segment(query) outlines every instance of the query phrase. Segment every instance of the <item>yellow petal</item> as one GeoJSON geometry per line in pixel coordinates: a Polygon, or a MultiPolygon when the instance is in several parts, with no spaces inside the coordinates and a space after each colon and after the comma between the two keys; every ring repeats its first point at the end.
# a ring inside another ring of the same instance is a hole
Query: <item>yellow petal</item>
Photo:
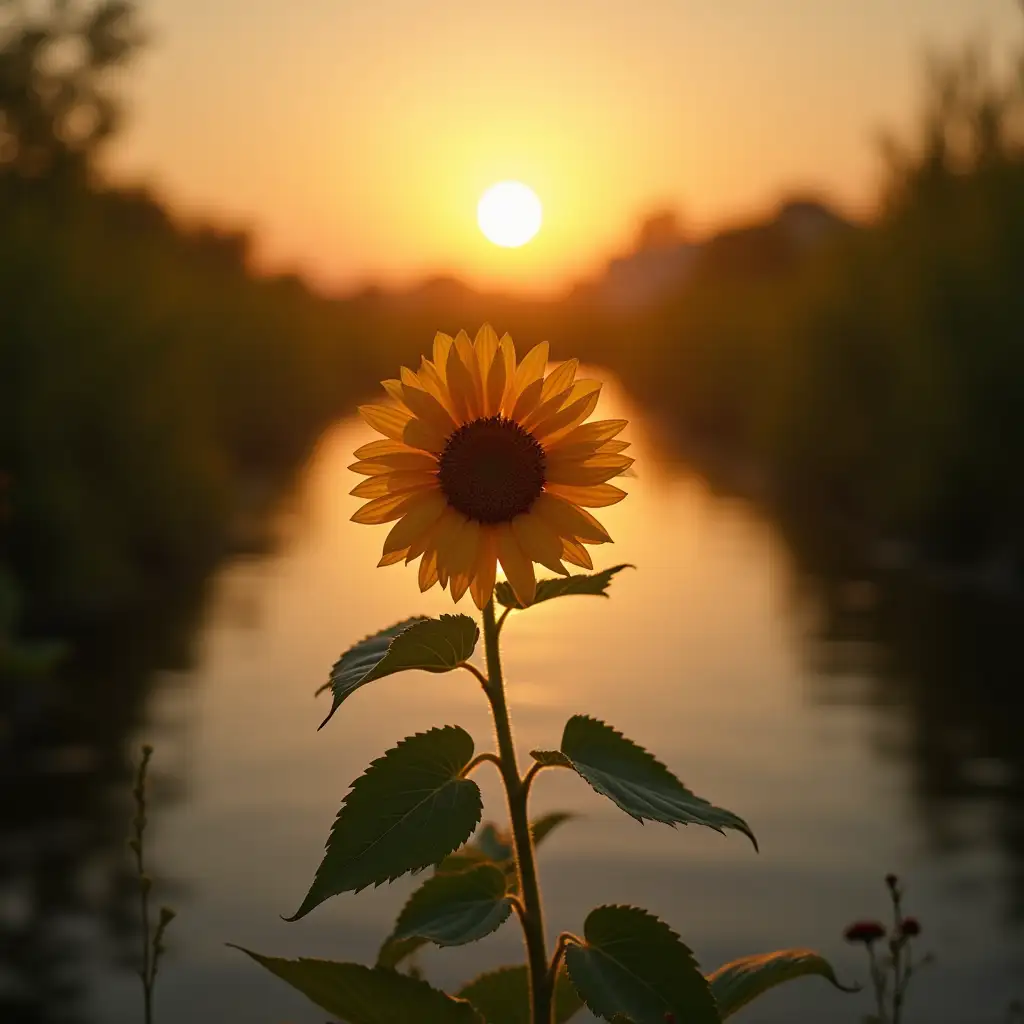
{"type": "Polygon", "coordinates": [[[602,483],[586,486],[565,485],[548,483],[545,489],[556,496],[577,505],[587,507],[604,507],[612,505],[620,501],[626,496],[626,492],[608,483],[602,483]]]}
{"type": "Polygon", "coordinates": [[[447,411],[436,398],[420,387],[406,384],[402,386],[402,399],[405,406],[432,429],[437,431],[446,436],[450,435],[456,428],[454,421],[447,411]]]}
{"type": "MultiPolygon", "coordinates": [[[[523,408],[517,403],[516,418],[524,428],[532,432],[535,424],[551,417],[563,407],[570,393],[570,389],[566,389],[545,400],[541,400],[541,396],[537,395],[537,401],[531,411],[523,408]]],[[[528,388],[521,401],[531,392],[528,388]]],[[[543,383],[540,388],[543,392],[543,383]]]]}
{"type": "Polygon", "coordinates": [[[507,332],[502,338],[499,344],[499,357],[504,362],[505,386],[497,412],[503,412],[506,408],[506,402],[513,389],[516,371],[516,352],[513,340],[507,332]]]}
{"type": "Polygon", "coordinates": [[[452,573],[459,567],[453,563],[456,554],[459,537],[469,521],[463,514],[454,509],[449,507],[446,511],[438,527],[437,535],[433,542],[438,554],[438,570],[443,585],[452,573]]]}
{"type": "Polygon", "coordinates": [[[512,588],[521,604],[526,605],[530,604],[535,596],[536,582],[532,561],[524,554],[517,541],[510,526],[506,524],[498,527],[498,558],[512,588]]]}
{"type": "Polygon", "coordinates": [[[394,401],[401,404],[403,400],[402,389],[402,385],[401,381],[393,379],[381,381],[381,385],[387,393],[390,398],[394,401]]]}
{"type": "Polygon", "coordinates": [[[521,423],[537,408],[544,382],[538,378],[529,384],[518,397],[510,414],[511,418],[521,423]]]}
{"type": "Polygon", "coordinates": [[[624,419],[615,419],[611,420],[603,420],[582,424],[556,442],[557,446],[569,446],[586,443],[607,441],[616,436],[628,425],[628,421],[624,419]]]}
{"type": "Polygon", "coordinates": [[[497,527],[482,527],[475,569],[470,586],[471,595],[478,609],[482,610],[491,598],[495,584],[497,552],[497,527]]]}
{"type": "Polygon", "coordinates": [[[507,366],[503,355],[500,351],[491,363],[485,378],[485,389],[486,395],[485,416],[496,416],[501,410],[508,379],[506,375],[507,366]]]}
{"type": "Polygon", "coordinates": [[[453,600],[456,604],[461,600],[469,586],[476,563],[482,530],[479,522],[468,520],[458,533],[449,553],[449,561],[448,566],[450,574],[449,590],[453,600]]]}
{"type": "Polygon", "coordinates": [[[437,484],[437,473],[411,472],[393,472],[389,474],[369,476],[349,492],[353,497],[374,498],[389,494],[399,493],[424,488],[435,488],[437,484]]]}
{"type": "Polygon", "coordinates": [[[436,472],[438,468],[438,461],[432,454],[414,450],[402,444],[400,451],[363,460],[348,466],[350,470],[365,476],[379,476],[398,471],[411,472],[436,472]]]}
{"type": "Polygon", "coordinates": [[[425,592],[438,582],[437,559],[437,551],[432,549],[423,553],[418,572],[418,584],[421,592],[425,592]]]}
{"type": "Polygon", "coordinates": [[[449,518],[459,515],[456,511],[445,504],[441,514],[435,522],[421,533],[418,538],[411,542],[406,558],[407,563],[411,561],[429,549],[436,550],[438,536],[449,518]]]}
{"type": "Polygon", "coordinates": [[[544,439],[544,446],[548,459],[569,460],[580,462],[598,455],[612,455],[620,453],[629,448],[631,442],[616,440],[600,442],[584,442],[570,445],[562,444],[562,435],[557,435],[554,440],[550,437],[544,439]]]}
{"type": "Polygon", "coordinates": [[[355,450],[354,455],[357,459],[375,459],[379,456],[413,452],[410,448],[399,441],[385,438],[370,442],[355,450]]]}
{"type": "Polygon", "coordinates": [[[449,435],[423,420],[418,418],[412,418],[405,424],[402,434],[402,440],[411,447],[424,451],[439,454],[444,448],[449,435]]]}
{"type": "Polygon", "coordinates": [[[583,545],[573,540],[566,538],[562,538],[562,557],[573,564],[589,570],[593,570],[593,563],[589,553],[583,545]]]}
{"type": "Polygon", "coordinates": [[[448,355],[454,343],[452,337],[439,331],[435,336],[432,354],[432,361],[434,365],[443,376],[447,362],[448,355]]]}
{"type": "Polygon", "coordinates": [[[434,364],[424,357],[421,361],[419,379],[423,388],[436,399],[451,416],[452,412],[446,384],[442,375],[434,364]]]}
{"type": "Polygon", "coordinates": [[[531,513],[526,513],[515,518],[511,524],[514,536],[520,548],[527,557],[562,575],[568,574],[561,562],[562,547],[560,538],[552,526],[538,516],[531,513]]]}
{"type": "Polygon", "coordinates": [[[542,401],[546,401],[554,395],[571,387],[579,364],[578,359],[572,358],[560,364],[545,380],[542,395],[542,401]]]}
{"type": "Polygon", "coordinates": [[[539,440],[554,441],[561,435],[572,429],[593,413],[598,403],[600,384],[596,390],[573,401],[551,416],[537,422],[532,431],[539,440]]]}
{"type": "Polygon", "coordinates": [[[462,425],[476,418],[475,385],[472,375],[464,363],[457,346],[453,345],[448,354],[446,365],[446,378],[451,406],[456,424],[462,425]]]}
{"type": "MultiPolygon", "coordinates": [[[[408,549],[437,522],[444,511],[446,504],[443,494],[437,489],[425,495],[423,501],[404,515],[392,528],[384,542],[383,549],[385,554],[398,549],[408,549]]],[[[404,553],[408,557],[408,550],[404,553]]]]}
{"type": "Polygon", "coordinates": [[[402,561],[406,553],[404,548],[399,550],[383,554],[377,565],[379,567],[386,567],[402,561]]]}
{"type": "MultiPolygon", "coordinates": [[[[520,397],[528,387],[538,380],[543,381],[543,375],[548,361],[549,347],[548,342],[541,342],[527,353],[516,369],[511,390],[507,395],[504,410],[506,415],[511,415],[520,397]]],[[[538,400],[541,388],[537,388],[537,394],[538,400]]]]}
{"type": "Polygon", "coordinates": [[[351,517],[352,521],[366,525],[376,525],[399,519],[425,497],[425,492],[421,491],[403,493],[383,496],[372,500],[364,505],[351,517]]]}
{"type": "Polygon", "coordinates": [[[380,433],[397,441],[401,441],[405,427],[412,417],[412,413],[403,407],[391,404],[376,403],[358,407],[358,411],[366,423],[380,433]]]}
{"type": "Polygon", "coordinates": [[[544,492],[538,498],[530,511],[540,515],[557,530],[560,536],[595,543],[609,542],[611,538],[602,525],[592,516],[581,508],[570,503],[548,492],[544,492]]]}
{"type": "Polygon", "coordinates": [[[484,324],[479,330],[474,341],[474,346],[477,362],[477,374],[482,386],[481,391],[482,406],[481,411],[483,416],[490,416],[495,414],[499,411],[497,407],[491,409],[488,386],[492,366],[498,351],[498,338],[491,324],[484,324]]]}
{"type": "Polygon", "coordinates": [[[478,362],[474,346],[468,335],[464,330],[460,330],[455,338],[455,348],[472,382],[472,387],[470,393],[469,409],[471,418],[479,418],[482,413],[482,388],[478,362]]]}
{"type": "Polygon", "coordinates": [[[634,460],[624,455],[598,455],[582,461],[567,459],[549,459],[545,471],[545,478],[549,483],[579,486],[585,486],[603,483],[627,470],[634,460]]]}

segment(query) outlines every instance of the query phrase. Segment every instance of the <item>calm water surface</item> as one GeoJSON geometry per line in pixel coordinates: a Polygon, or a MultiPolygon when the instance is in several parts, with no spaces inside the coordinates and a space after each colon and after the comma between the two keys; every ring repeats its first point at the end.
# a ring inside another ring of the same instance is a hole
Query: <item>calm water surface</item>
{"type": "MultiPolygon", "coordinates": [[[[735,956],[783,946],[812,945],[830,955],[845,978],[864,980],[864,964],[839,936],[850,919],[886,912],[881,876],[893,869],[909,879],[909,908],[924,921],[926,944],[941,960],[915,993],[910,1020],[955,1024],[999,1020],[1012,995],[1024,994],[1022,937],[1010,914],[1012,870],[990,800],[946,801],[938,827],[913,782],[913,720],[896,698],[886,706],[873,699],[871,647],[852,657],[820,657],[815,606],[799,585],[776,533],[739,502],[718,497],[666,456],[653,432],[621,396],[612,396],[602,411],[630,415],[639,471],[628,500],[602,514],[617,544],[594,550],[599,567],[627,561],[639,567],[616,578],[612,600],[569,598],[517,615],[506,628],[506,663],[519,752],[557,745],[565,718],[581,710],[601,717],[656,753],[698,793],[747,817],[762,843],[757,855],[742,836],[635,823],[569,773],[544,774],[535,789],[537,812],[572,806],[585,816],[549,839],[540,856],[551,931],[580,930],[588,908],[603,902],[629,902],[654,910],[683,935],[707,970],[735,956]]],[[[312,696],[338,654],[355,640],[411,613],[449,610],[447,594],[419,595],[410,570],[374,568],[385,531],[352,525],[350,452],[370,435],[360,423],[346,419],[325,436],[285,525],[286,539],[275,556],[232,564],[216,579],[191,671],[163,675],[154,691],[145,739],[157,743],[156,771],[177,780],[184,792],[156,805],[152,833],[163,895],[179,909],[158,998],[162,1021],[323,1022],[325,1016],[224,944],[233,941],[265,953],[370,960],[414,882],[332,899],[299,923],[284,923],[307,890],[340,799],[369,761],[408,733],[451,722],[470,729],[482,750],[490,743],[485,703],[469,674],[396,676],[360,691],[322,732],[316,732],[327,703],[312,696]]],[[[843,997],[813,979],[774,994],[744,1016],[752,1022],[857,1021],[868,1008],[866,997],[843,997]]],[[[511,922],[487,941],[457,950],[431,950],[423,962],[431,978],[448,986],[521,955],[518,931],[511,922]]],[[[129,973],[96,967],[95,1017],[112,1022],[140,1021],[136,983],[129,973]]],[[[495,779],[484,769],[485,817],[503,814],[495,779]]]]}

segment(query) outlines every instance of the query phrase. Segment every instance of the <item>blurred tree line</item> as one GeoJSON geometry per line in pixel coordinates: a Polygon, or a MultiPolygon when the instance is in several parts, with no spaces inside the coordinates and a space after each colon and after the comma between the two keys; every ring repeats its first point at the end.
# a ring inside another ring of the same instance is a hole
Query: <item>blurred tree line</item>
{"type": "MultiPolygon", "coordinates": [[[[670,422],[691,456],[712,466],[753,466],[781,510],[809,520],[837,519],[859,538],[898,537],[942,558],[1022,557],[1024,404],[1016,399],[1024,375],[1024,72],[997,73],[979,52],[934,61],[917,138],[887,142],[888,168],[878,215],[869,225],[830,224],[810,246],[800,225],[828,210],[794,203],[766,222],[723,233],[694,247],[677,282],[641,304],[610,302],[610,274],[552,303],[483,295],[445,278],[398,295],[373,288],[341,300],[315,294],[295,277],[261,277],[251,270],[247,235],[181,224],[156,197],[110,186],[96,171],[96,156],[120,123],[116,78],[143,42],[134,5],[126,0],[32,5],[0,0],[0,471],[8,480],[9,514],[0,563],[20,585],[27,622],[74,622],[130,605],[155,586],[206,568],[226,546],[240,496],[294,471],[328,419],[346,410],[399,360],[415,361],[434,331],[491,321],[527,343],[541,337],[615,370],[636,395],[670,422]]],[[[686,242],[664,216],[637,243],[652,268],[686,242]]]]}
{"type": "Polygon", "coordinates": [[[645,309],[609,315],[588,292],[569,315],[595,345],[593,355],[615,367],[633,391],[662,410],[695,454],[711,464],[754,466],[779,510],[805,522],[829,519],[846,524],[845,538],[857,544],[897,538],[924,559],[997,564],[1024,573],[1024,212],[1024,59],[1000,73],[978,48],[957,55],[932,57],[916,139],[884,139],[886,166],[879,213],[871,224],[827,231],[813,247],[786,225],[785,211],[769,222],[718,236],[702,246],[682,284],[645,309]]]}
{"type": "Polygon", "coordinates": [[[181,225],[153,195],[110,187],[96,171],[96,157],[121,121],[116,78],[143,42],[135,6],[125,0],[42,5],[0,0],[0,472],[6,477],[9,514],[1,540],[0,570],[20,582],[26,621],[71,626],[140,601],[149,589],[199,572],[225,548],[240,495],[287,474],[301,460],[326,422],[353,393],[352,379],[366,379],[361,347],[350,345],[337,302],[315,296],[295,277],[259,277],[251,271],[247,235],[181,225]]]}

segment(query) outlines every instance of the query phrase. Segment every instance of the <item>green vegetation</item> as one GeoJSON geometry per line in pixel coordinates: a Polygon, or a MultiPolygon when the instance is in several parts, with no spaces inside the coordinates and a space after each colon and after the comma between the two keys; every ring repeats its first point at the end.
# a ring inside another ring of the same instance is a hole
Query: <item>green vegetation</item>
{"type": "Polygon", "coordinates": [[[328,678],[336,709],[359,687],[402,670],[465,671],[480,685],[491,712],[497,750],[475,755],[474,737],[457,725],[438,726],[405,738],[376,759],[350,787],[327,838],[326,852],[306,897],[290,920],[302,918],[328,899],[433,867],[435,872],[409,897],[373,966],[311,959],[285,960],[236,947],[327,1011],[352,1024],[383,1024],[412,1019],[437,1024],[562,1024],[585,1006],[600,1019],[627,1024],[664,1024],[668,1021],[719,1024],[773,987],[815,975],[846,991],[827,960],[808,949],[786,949],[734,961],[706,976],[679,935],[653,914],[633,906],[601,905],[587,914],[581,935],[563,931],[549,954],[535,851],[548,833],[574,816],[563,811],[532,822],[528,813],[532,786],[544,771],[570,769],[639,823],[653,821],[743,832],[757,848],[755,836],[743,819],[693,794],[667,767],[612,727],[583,714],[568,719],[559,751],[532,751],[532,764],[522,775],[517,763],[498,640],[509,618],[541,601],[583,594],[606,597],[613,570],[577,578],[579,585],[547,593],[527,605],[511,600],[498,620],[492,596],[482,610],[485,672],[471,662],[482,630],[471,617],[460,615],[408,619],[362,640],[342,654],[328,678]],[[450,948],[481,940],[514,916],[522,928],[526,963],[488,971],[450,995],[397,968],[427,942],[450,948]],[[470,774],[487,762],[497,767],[508,806],[508,830],[481,824],[482,793],[470,774]]]}
{"type": "Polygon", "coordinates": [[[836,226],[810,247],[780,217],[767,224],[721,235],[700,250],[683,284],[640,312],[585,317],[583,336],[596,341],[598,356],[620,371],[632,391],[662,411],[697,460],[757,479],[780,510],[804,522],[839,521],[855,543],[886,537],[906,541],[926,558],[952,562],[996,560],[1020,573],[1024,565],[1024,483],[1017,468],[1024,462],[1024,407],[1018,395],[1024,376],[1024,122],[1024,76],[1017,70],[1001,78],[977,52],[933,62],[917,139],[887,142],[888,170],[877,219],[867,227],[836,226]],[[628,338],[628,360],[616,355],[628,338]]]}
{"type": "Polygon", "coordinates": [[[97,154],[117,122],[117,104],[107,83],[111,70],[129,59],[140,40],[131,5],[111,1],[82,10],[61,3],[41,22],[24,15],[0,28],[0,469],[10,483],[3,557],[23,592],[25,618],[70,629],[144,601],[152,590],[197,577],[229,545],[240,508],[258,506],[301,461],[327,421],[367,377],[360,348],[347,344],[332,302],[314,295],[294,277],[260,278],[250,270],[247,236],[179,224],[153,196],[108,187],[94,170],[97,154]],[[56,60],[69,51],[81,54],[71,67],[56,60]]]}
{"type": "MultiPolygon", "coordinates": [[[[918,139],[889,145],[890,170],[878,219],[866,227],[836,226],[820,244],[807,246],[782,218],[717,236],[698,248],[689,271],[652,301],[622,308],[609,301],[608,280],[581,287],[555,303],[480,295],[444,279],[400,295],[372,290],[342,300],[318,296],[295,277],[261,277],[252,271],[247,235],[180,223],[156,197],[110,187],[96,170],[96,158],[120,121],[109,74],[130,60],[142,40],[131,4],[110,1],[86,8],[58,4],[41,22],[23,14],[0,23],[0,470],[9,482],[10,517],[0,558],[19,587],[28,627],[59,625],[58,635],[139,602],[151,589],[199,577],[234,541],[240,511],[257,512],[280,491],[330,418],[346,410],[397,359],[410,359],[439,325],[492,318],[527,339],[545,336],[615,370],[634,393],[671,423],[690,457],[731,479],[757,477],[786,518],[841,521],[848,541],[896,537],[942,559],[1022,561],[1024,407],[1015,397],[1024,373],[1024,159],[1019,136],[1024,90],[1020,75],[1001,79],[975,54],[934,66],[918,139]],[[80,43],[77,65],[53,60],[70,38],[80,43]]],[[[664,232],[647,232],[640,246],[672,244],[664,232]]]]}

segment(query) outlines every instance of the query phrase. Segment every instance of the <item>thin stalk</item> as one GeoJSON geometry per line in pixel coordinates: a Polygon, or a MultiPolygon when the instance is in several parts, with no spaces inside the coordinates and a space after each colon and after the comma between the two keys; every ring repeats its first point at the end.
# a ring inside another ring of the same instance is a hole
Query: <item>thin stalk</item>
{"type": "Polygon", "coordinates": [[[571,943],[583,944],[578,937],[568,932],[563,932],[558,937],[553,955],[549,966],[547,976],[549,986],[553,994],[561,963],[566,949],[571,943]]]}
{"type": "Polygon", "coordinates": [[[149,907],[149,897],[151,881],[145,870],[144,845],[144,835],[147,822],[146,789],[148,763],[152,755],[152,747],[147,745],[142,748],[142,756],[137,772],[133,794],[136,812],[132,823],[133,834],[129,844],[135,856],[137,876],[139,881],[140,911],[142,930],[142,964],[139,972],[143,987],[145,1024],[153,1024],[153,950],[151,946],[149,907]]]}
{"type": "Polygon", "coordinates": [[[888,1024],[888,1015],[885,1003],[886,984],[883,970],[877,959],[873,946],[869,944],[867,948],[870,966],[870,970],[876,1001],[876,1011],[879,1024],[888,1024]]]}
{"type": "Polygon", "coordinates": [[[475,768],[484,763],[490,762],[496,765],[500,771],[502,768],[501,760],[494,754],[490,752],[477,755],[467,764],[460,774],[462,778],[466,778],[475,768]]]}
{"type": "Polygon", "coordinates": [[[902,893],[898,883],[891,889],[894,923],[891,944],[894,978],[892,1001],[892,1024],[901,1024],[905,985],[903,962],[903,956],[905,940],[902,934],[902,893]]]}
{"type": "Polygon", "coordinates": [[[477,678],[486,693],[488,686],[488,680],[475,666],[468,662],[463,661],[458,663],[457,667],[467,670],[477,678]]]}
{"type": "Polygon", "coordinates": [[[525,942],[530,980],[532,1024],[551,1024],[552,1004],[552,986],[549,979],[541,899],[527,808],[528,792],[519,773],[504,688],[493,599],[483,609],[483,625],[489,685],[487,691],[492,710],[501,765],[501,771],[508,802],[523,911],[521,918],[525,942]]]}

